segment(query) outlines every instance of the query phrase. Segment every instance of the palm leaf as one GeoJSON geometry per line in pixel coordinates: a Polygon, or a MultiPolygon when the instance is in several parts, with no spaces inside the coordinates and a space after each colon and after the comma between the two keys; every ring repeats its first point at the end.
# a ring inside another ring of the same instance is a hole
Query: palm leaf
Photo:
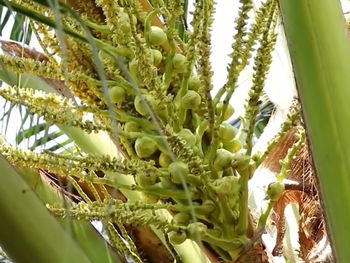
{"type": "Polygon", "coordinates": [[[34,150],[40,147],[42,150],[51,151],[64,151],[68,145],[72,143],[72,140],[63,135],[66,135],[56,127],[51,125],[46,122],[42,122],[34,125],[29,125],[29,127],[19,132],[16,137],[16,143],[19,144],[23,142],[26,138],[29,142],[35,140],[29,148],[30,150],[34,150]],[[61,140],[61,143],[57,142],[61,140]],[[54,130],[50,132],[49,130],[54,130]],[[42,134],[41,136],[38,134],[42,134]]]}
{"type": "Polygon", "coordinates": [[[1,16],[0,17],[3,19],[1,19],[0,24],[0,35],[2,35],[2,32],[4,28],[7,24],[7,22],[8,22],[12,12],[10,11],[12,10],[7,9],[2,6],[1,5],[0,14],[1,16]],[[4,17],[2,18],[2,14],[3,14],[4,11],[6,11],[4,17]]]}
{"type": "Polygon", "coordinates": [[[26,43],[27,45],[30,42],[32,33],[31,27],[29,26],[28,21],[25,16],[19,13],[16,13],[14,16],[15,22],[14,20],[14,24],[11,30],[10,39],[13,40],[26,43]]]}
{"type": "Polygon", "coordinates": [[[294,68],[310,143],[326,217],[335,256],[337,262],[348,262],[350,255],[350,251],[348,247],[350,240],[349,231],[350,211],[350,144],[349,129],[350,117],[349,113],[350,81],[350,51],[348,35],[339,1],[326,0],[322,1],[312,0],[307,1],[299,0],[290,1],[286,0],[281,0],[280,5],[288,43],[294,68]]]}

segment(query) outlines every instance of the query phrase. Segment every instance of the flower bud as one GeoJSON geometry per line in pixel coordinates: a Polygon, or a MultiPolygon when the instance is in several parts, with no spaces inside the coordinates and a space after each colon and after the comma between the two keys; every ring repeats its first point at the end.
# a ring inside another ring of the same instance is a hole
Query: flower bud
{"type": "MultiPolygon", "coordinates": [[[[223,115],[223,119],[226,120],[230,118],[233,114],[234,112],[234,108],[229,104],[228,103],[225,113],[223,115]]],[[[216,114],[220,116],[222,114],[223,104],[224,106],[223,102],[219,102],[216,106],[216,114]]]]}
{"type": "Polygon", "coordinates": [[[189,174],[189,170],[188,165],[180,161],[176,161],[176,162],[171,163],[168,168],[171,177],[171,181],[177,184],[181,184],[183,179],[184,181],[185,179],[185,177],[189,174]]]}
{"type": "Polygon", "coordinates": [[[213,164],[216,171],[221,171],[225,169],[230,166],[231,162],[232,162],[233,156],[230,152],[224,149],[218,149],[216,152],[216,156],[213,164]]]}
{"type": "Polygon", "coordinates": [[[173,58],[172,63],[173,63],[173,67],[177,72],[181,72],[182,73],[186,71],[186,65],[187,59],[184,55],[177,53],[176,53],[173,58]]]}
{"type": "Polygon", "coordinates": [[[127,132],[138,132],[140,131],[140,127],[137,123],[133,121],[128,121],[130,122],[126,122],[124,126],[124,131],[127,132]]]}
{"type": "Polygon", "coordinates": [[[232,153],[235,153],[242,149],[242,144],[240,140],[238,139],[233,139],[233,140],[226,142],[223,143],[224,148],[232,153]]]}
{"type": "Polygon", "coordinates": [[[155,49],[151,49],[153,60],[153,64],[154,66],[158,66],[162,60],[163,57],[161,52],[159,50],[155,49]]]}
{"type": "Polygon", "coordinates": [[[119,18],[119,24],[121,29],[125,34],[130,33],[130,22],[128,14],[124,12],[121,12],[118,14],[119,18]]]}
{"type": "Polygon", "coordinates": [[[188,225],[187,232],[189,238],[194,239],[200,238],[204,237],[207,231],[207,226],[204,224],[200,222],[196,222],[188,225]]]}
{"type": "Polygon", "coordinates": [[[225,142],[233,140],[237,132],[236,133],[236,128],[231,125],[228,123],[222,123],[219,128],[219,130],[218,134],[221,139],[225,142]]]}
{"type": "Polygon", "coordinates": [[[234,157],[233,167],[237,170],[240,171],[242,171],[248,168],[251,162],[251,157],[249,155],[241,154],[235,154],[234,157]]]}
{"type": "Polygon", "coordinates": [[[196,136],[188,129],[183,129],[178,132],[178,136],[186,141],[187,145],[191,147],[195,145],[196,141],[196,136]]]}
{"type": "Polygon", "coordinates": [[[163,152],[161,152],[161,154],[159,156],[159,165],[164,168],[168,167],[171,162],[171,159],[169,155],[163,152]]]}
{"type": "Polygon", "coordinates": [[[195,208],[195,212],[198,214],[204,214],[204,215],[212,213],[216,208],[217,207],[215,203],[211,200],[205,200],[202,204],[201,206],[195,208]]]}
{"type": "Polygon", "coordinates": [[[141,192],[141,197],[143,202],[145,203],[149,203],[149,204],[153,203],[157,203],[159,201],[159,197],[155,195],[151,194],[149,194],[141,192]]]}
{"type": "Polygon", "coordinates": [[[198,91],[199,88],[201,84],[200,78],[199,80],[198,76],[192,75],[191,75],[188,81],[188,88],[191,90],[198,91]]]}
{"type": "Polygon", "coordinates": [[[182,107],[186,109],[197,109],[199,106],[201,102],[201,98],[199,94],[196,92],[192,90],[188,90],[186,94],[182,97],[181,104],[182,107]]]}
{"type": "Polygon", "coordinates": [[[108,89],[110,99],[112,103],[118,103],[122,102],[125,98],[126,93],[124,89],[125,88],[123,88],[119,86],[113,86],[108,89]]]}
{"type": "Polygon", "coordinates": [[[137,112],[143,116],[147,116],[149,113],[145,104],[145,101],[152,109],[152,105],[155,105],[155,101],[153,97],[149,95],[147,95],[142,98],[146,101],[140,100],[142,99],[138,96],[135,96],[134,103],[135,108],[137,112]]]}
{"type": "Polygon", "coordinates": [[[279,199],[283,192],[285,188],[283,183],[279,182],[273,182],[268,185],[267,194],[270,200],[275,201],[277,201],[279,199]]]}
{"type": "Polygon", "coordinates": [[[155,184],[157,180],[157,176],[154,174],[144,173],[146,174],[140,174],[136,176],[135,175],[135,180],[138,185],[142,187],[149,187],[155,184]]]}
{"type": "Polygon", "coordinates": [[[152,139],[148,137],[141,137],[143,138],[138,138],[135,143],[135,150],[137,155],[141,158],[145,158],[149,157],[157,150],[157,146],[153,139],[152,139]]]}
{"type": "Polygon", "coordinates": [[[227,195],[232,196],[239,191],[239,177],[233,176],[227,176],[215,180],[213,184],[213,186],[215,190],[217,193],[227,195]]]}
{"type": "Polygon", "coordinates": [[[167,39],[167,36],[163,30],[159,27],[155,26],[151,26],[150,30],[147,33],[146,37],[149,44],[158,46],[159,45],[163,44],[167,39]]]}
{"type": "Polygon", "coordinates": [[[173,218],[173,222],[176,224],[181,225],[187,225],[190,221],[190,215],[188,213],[184,212],[180,212],[176,214],[175,214],[173,218]]]}

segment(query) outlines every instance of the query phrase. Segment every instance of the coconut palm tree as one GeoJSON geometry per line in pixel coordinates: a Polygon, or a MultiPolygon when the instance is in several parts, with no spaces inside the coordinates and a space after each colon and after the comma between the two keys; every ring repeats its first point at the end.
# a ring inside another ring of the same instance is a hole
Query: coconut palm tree
{"type": "Polygon", "coordinates": [[[266,0],[255,7],[252,1],[240,0],[226,83],[217,92],[213,91],[210,55],[214,2],[209,0],[195,1],[191,22],[188,17],[188,1],[118,1],[102,0],[74,1],[0,0],[3,15],[0,33],[11,16],[15,20],[10,38],[17,41],[1,40],[1,95],[6,102],[2,120],[6,127],[12,126],[16,109],[21,123],[13,144],[9,141],[10,135],[2,134],[0,145],[2,174],[1,195],[0,244],[12,262],[203,262],[273,262],[273,257],[283,254],[284,208],[289,203],[299,203],[299,251],[285,256],[291,260],[298,257],[307,262],[319,262],[324,253],[314,255],[322,239],[328,239],[319,195],[323,201],[335,258],[343,263],[347,257],[347,215],[343,213],[347,206],[347,138],[346,89],[349,48],[340,6],[329,0],[318,2],[266,0]],[[273,107],[263,90],[272,59],[280,16],[281,10],[305,119],[301,118],[299,102],[294,102],[287,108],[279,129],[265,146],[257,151],[253,147],[269,119],[273,107]],[[265,188],[263,212],[257,210],[255,204],[249,201],[249,183],[260,174],[264,167],[275,173],[275,179],[265,188]],[[252,76],[243,116],[233,119],[234,107],[230,102],[245,69],[251,69],[252,76]],[[265,232],[277,234],[273,251],[267,249],[262,237],[265,232]],[[41,51],[30,48],[30,40],[35,38],[41,46],[41,51]],[[329,11],[334,21],[326,23],[323,15],[329,11]],[[328,53],[333,43],[338,45],[337,52],[328,53]],[[103,225],[99,232],[94,229],[91,223],[103,225]],[[310,144],[305,139],[304,120],[310,144]],[[284,179],[293,179],[295,184],[286,184],[284,179]],[[321,187],[319,192],[315,170],[321,187]],[[329,123],[326,129],[320,123],[329,123]],[[330,86],[335,92],[330,96],[330,86]],[[335,179],[335,170],[340,176],[335,179]]]}

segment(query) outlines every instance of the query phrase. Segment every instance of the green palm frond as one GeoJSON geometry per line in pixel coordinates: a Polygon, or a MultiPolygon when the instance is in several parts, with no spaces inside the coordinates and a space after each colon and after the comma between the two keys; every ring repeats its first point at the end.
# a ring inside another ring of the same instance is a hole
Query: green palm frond
{"type": "Polygon", "coordinates": [[[3,32],[4,29],[7,24],[12,13],[11,10],[8,9],[3,6],[1,6],[0,9],[0,19],[1,17],[0,24],[0,36],[2,36],[3,32]]]}
{"type": "Polygon", "coordinates": [[[28,18],[24,15],[20,13],[16,12],[12,9],[5,6],[1,6],[0,9],[0,36],[3,36],[5,26],[10,27],[9,33],[9,39],[27,44],[29,44],[32,38],[32,30],[30,26],[29,27],[29,22],[28,18]],[[11,27],[10,26],[9,23],[13,23],[11,27]]]}
{"type": "Polygon", "coordinates": [[[14,16],[14,24],[12,27],[10,37],[11,40],[22,42],[28,45],[31,40],[32,32],[30,25],[29,27],[29,25],[28,18],[25,16],[19,13],[15,13],[14,16]]]}

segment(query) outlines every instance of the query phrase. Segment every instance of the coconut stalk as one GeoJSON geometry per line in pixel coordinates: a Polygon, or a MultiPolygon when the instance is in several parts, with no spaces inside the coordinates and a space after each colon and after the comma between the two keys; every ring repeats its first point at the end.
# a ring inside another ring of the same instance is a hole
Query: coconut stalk
{"type": "Polygon", "coordinates": [[[280,0],[279,2],[296,79],[304,117],[318,179],[329,231],[337,262],[347,262],[350,257],[350,251],[348,247],[350,236],[346,233],[350,233],[350,214],[345,211],[350,211],[350,142],[349,131],[350,115],[349,111],[350,85],[350,45],[340,3],[336,1],[328,0],[321,1],[311,0],[306,1],[300,0],[280,0]]]}

